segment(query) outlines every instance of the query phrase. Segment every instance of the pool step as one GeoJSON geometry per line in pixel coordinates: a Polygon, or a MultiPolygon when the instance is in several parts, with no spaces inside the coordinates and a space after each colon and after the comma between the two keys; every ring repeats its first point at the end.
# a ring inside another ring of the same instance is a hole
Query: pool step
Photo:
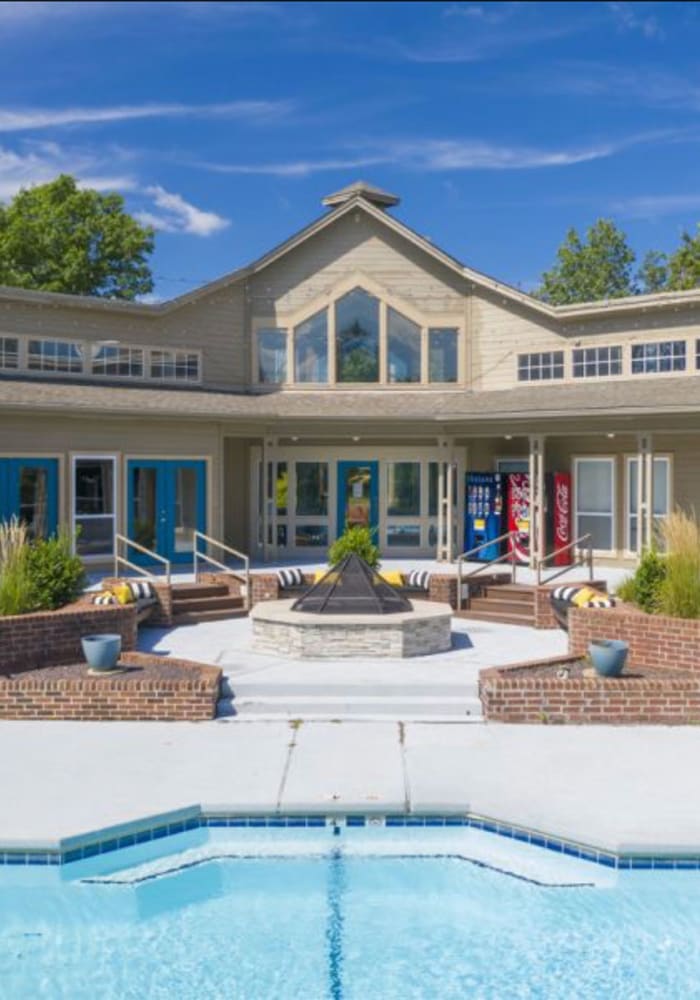
{"type": "Polygon", "coordinates": [[[220,699],[217,710],[217,718],[239,719],[249,721],[284,719],[292,720],[299,719],[311,721],[345,719],[382,721],[386,720],[463,722],[468,721],[482,721],[481,702],[475,698],[431,698],[426,696],[381,698],[358,696],[348,696],[336,699],[328,696],[267,697],[262,698],[242,697],[220,699]]]}

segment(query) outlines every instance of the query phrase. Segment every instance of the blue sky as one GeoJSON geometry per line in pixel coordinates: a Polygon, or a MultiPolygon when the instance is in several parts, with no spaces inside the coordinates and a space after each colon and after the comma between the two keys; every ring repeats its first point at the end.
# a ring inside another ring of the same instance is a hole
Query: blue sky
{"type": "Polygon", "coordinates": [[[623,226],[640,258],[649,247],[672,250],[684,228],[694,230],[700,216],[700,61],[700,3],[22,3],[0,2],[0,199],[11,197],[19,188],[69,171],[90,185],[123,193],[129,210],[159,229],[153,264],[158,298],[170,298],[254,259],[320,214],[322,196],[361,177],[402,196],[394,214],[466,263],[525,289],[532,288],[571,225],[582,229],[603,215],[623,226]]]}

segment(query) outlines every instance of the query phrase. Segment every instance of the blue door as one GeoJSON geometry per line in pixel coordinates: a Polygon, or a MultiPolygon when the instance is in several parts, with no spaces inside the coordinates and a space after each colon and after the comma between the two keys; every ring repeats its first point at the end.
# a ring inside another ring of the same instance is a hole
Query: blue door
{"type": "Polygon", "coordinates": [[[374,531],[374,540],[378,545],[378,461],[339,461],[338,466],[338,479],[337,536],[341,535],[346,528],[358,525],[368,527],[374,531]]]}
{"type": "Polygon", "coordinates": [[[58,530],[58,459],[25,457],[0,459],[0,520],[7,520],[14,515],[27,524],[31,538],[47,538],[58,530]]]}
{"type": "MultiPolygon", "coordinates": [[[[140,545],[176,563],[190,562],[192,558],[195,530],[206,531],[206,462],[202,460],[156,460],[138,459],[128,461],[128,510],[127,525],[128,537],[140,545]]],[[[133,549],[129,557],[135,562],[148,562],[148,557],[133,549]]]]}

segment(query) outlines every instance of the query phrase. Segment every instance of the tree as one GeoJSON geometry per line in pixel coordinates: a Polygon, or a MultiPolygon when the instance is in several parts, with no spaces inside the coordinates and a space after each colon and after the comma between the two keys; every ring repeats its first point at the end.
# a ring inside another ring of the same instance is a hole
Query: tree
{"type": "Polygon", "coordinates": [[[74,177],[62,175],[51,182],[21,190],[7,206],[0,205],[0,284],[24,288],[130,300],[153,290],[153,281],[147,258],[154,246],[153,228],[142,226],[124,210],[124,199],[115,193],[103,194],[93,190],[79,188],[74,177]]]}
{"type": "Polygon", "coordinates": [[[668,279],[667,290],[685,290],[700,286],[700,231],[693,237],[686,230],[682,235],[680,247],[670,256],[668,264],[668,279]]]}
{"type": "Polygon", "coordinates": [[[639,286],[638,291],[643,294],[650,294],[667,290],[668,276],[668,256],[661,251],[649,250],[645,256],[637,275],[639,286]]]}
{"type": "Polygon", "coordinates": [[[587,230],[585,242],[574,228],[570,229],[564,242],[557,251],[557,261],[552,269],[543,273],[541,286],[535,292],[536,296],[554,305],[559,305],[621,297],[633,294],[635,290],[632,275],[635,254],[628,244],[625,234],[616,227],[612,220],[600,219],[587,230]]]}

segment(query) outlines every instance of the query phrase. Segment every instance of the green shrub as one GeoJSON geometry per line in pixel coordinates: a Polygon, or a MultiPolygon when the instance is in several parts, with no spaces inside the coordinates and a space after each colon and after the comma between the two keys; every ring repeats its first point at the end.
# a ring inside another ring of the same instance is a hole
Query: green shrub
{"type": "Polygon", "coordinates": [[[0,523],[0,614],[5,615],[21,614],[32,609],[32,588],[27,566],[27,555],[28,551],[26,526],[15,517],[8,522],[0,523]]]}
{"type": "Polygon", "coordinates": [[[680,618],[700,618],[700,528],[694,516],[679,509],[667,518],[662,527],[663,538],[668,554],[666,558],[666,574],[660,589],[659,598],[659,609],[661,613],[680,618]]]}
{"type": "Polygon", "coordinates": [[[635,604],[647,613],[653,613],[658,612],[660,604],[660,592],[667,574],[667,560],[654,549],[649,549],[644,551],[634,574],[623,581],[617,591],[617,595],[624,601],[635,604]]]}
{"type": "Polygon", "coordinates": [[[26,557],[28,574],[30,579],[33,608],[39,610],[51,610],[72,602],[79,596],[85,584],[85,572],[80,558],[71,552],[70,538],[66,532],[60,531],[57,535],[47,539],[38,540],[28,548],[26,557]]]}
{"type": "Polygon", "coordinates": [[[331,565],[335,565],[351,553],[355,553],[368,563],[371,567],[375,568],[379,565],[380,551],[373,541],[373,535],[377,529],[356,525],[352,527],[347,527],[342,535],[331,546],[328,553],[328,558],[331,565]]]}

